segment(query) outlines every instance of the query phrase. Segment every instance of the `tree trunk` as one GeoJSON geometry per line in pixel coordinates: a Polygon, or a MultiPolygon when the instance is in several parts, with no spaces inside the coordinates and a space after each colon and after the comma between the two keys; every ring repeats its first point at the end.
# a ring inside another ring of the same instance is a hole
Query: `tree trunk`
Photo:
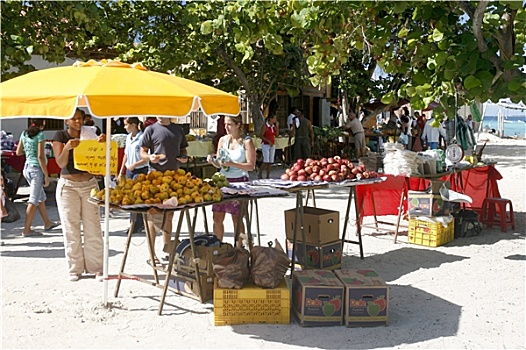
{"type": "Polygon", "coordinates": [[[253,94],[249,94],[248,96],[249,102],[249,115],[252,119],[252,120],[254,127],[254,134],[258,135],[261,128],[264,122],[264,120],[260,107],[262,104],[262,100],[261,102],[257,95],[253,94]]]}

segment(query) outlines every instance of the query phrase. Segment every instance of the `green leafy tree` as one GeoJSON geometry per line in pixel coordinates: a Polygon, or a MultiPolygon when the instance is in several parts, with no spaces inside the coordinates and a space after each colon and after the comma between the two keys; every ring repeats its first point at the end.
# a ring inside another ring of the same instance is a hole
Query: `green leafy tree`
{"type": "Polygon", "coordinates": [[[96,1],[1,1],[0,6],[2,27],[0,31],[1,47],[1,75],[3,80],[35,70],[35,67],[28,63],[32,55],[38,55],[48,62],[61,63],[68,57],[72,58],[87,59],[113,58],[119,56],[115,48],[117,42],[115,38],[122,36],[127,29],[114,26],[115,22],[108,18],[96,1]]]}
{"type": "Polygon", "coordinates": [[[240,0],[235,1],[179,2],[172,1],[50,2],[42,1],[2,2],[1,59],[3,79],[35,69],[26,63],[31,54],[36,54],[51,62],[61,62],[65,57],[88,58],[119,58],[126,61],[142,61],[153,70],[166,71],[208,83],[213,82],[226,91],[245,90],[251,104],[251,113],[256,129],[263,123],[260,108],[269,102],[277,89],[285,89],[294,96],[304,84],[307,73],[313,85],[322,87],[333,82],[352,96],[355,104],[379,93],[383,95],[383,102],[393,103],[402,97],[409,98],[414,108],[420,109],[439,99],[442,109],[453,115],[456,96],[460,103],[510,97],[514,102],[526,95],[525,73],[520,68],[524,66],[525,28],[525,11],[522,2],[510,1],[449,2],[445,1],[419,2],[355,1],[256,1],[240,0]],[[389,83],[373,81],[369,78],[377,65],[382,68],[389,83]]]}
{"type": "Polygon", "coordinates": [[[183,4],[170,2],[143,2],[105,3],[105,12],[128,13],[122,20],[132,29],[129,39],[121,38],[121,42],[128,40],[126,52],[120,57],[129,61],[144,61],[150,68],[161,71],[170,71],[178,75],[211,84],[226,91],[232,92],[243,91],[250,102],[250,112],[256,132],[263,123],[262,110],[268,105],[279,89],[287,90],[291,95],[299,94],[299,88],[309,82],[304,80],[308,73],[300,47],[280,34],[282,7],[277,2],[255,1],[251,2],[189,1],[183,4]],[[130,38],[134,40],[132,45],[130,38]]]}
{"type": "Polygon", "coordinates": [[[316,84],[329,80],[335,75],[340,75],[340,71],[352,56],[352,49],[362,50],[364,56],[377,63],[392,81],[391,90],[384,94],[382,101],[389,104],[403,97],[409,98],[413,107],[417,109],[426,108],[433,100],[439,100],[442,106],[437,111],[446,111],[451,117],[454,113],[455,97],[462,103],[473,101],[497,100],[506,96],[517,102],[526,95],[526,73],[520,70],[524,65],[525,30],[526,14],[522,1],[510,1],[448,2],[444,1],[408,2],[367,1],[355,2],[335,1],[327,2],[296,2],[293,16],[297,17],[296,26],[290,30],[296,32],[308,29],[310,33],[303,44],[310,70],[314,75],[312,81],[316,84]]]}

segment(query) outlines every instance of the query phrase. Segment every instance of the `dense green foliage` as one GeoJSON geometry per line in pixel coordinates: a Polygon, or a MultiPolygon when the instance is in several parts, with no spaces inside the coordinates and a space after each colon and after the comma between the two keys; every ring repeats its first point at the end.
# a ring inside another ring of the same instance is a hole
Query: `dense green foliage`
{"type": "Polygon", "coordinates": [[[452,116],[455,96],[459,99],[459,103],[509,97],[516,101],[526,96],[526,73],[521,70],[525,63],[526,12],[522,1],[423,1],[407,2],[369,1],[289,1],[283,0],[261,1],[238,0],[234,1],[82,1],[2,1],[1,6],[1,60],[2,80],[34,70],[27,62],[31,55],[39,55],[51,62],[61,62],[67,57],[83,59],[117,58],[130,62],[141,61],[151,69],[175,74],[210,84],[229,92],[245,91],[251,103],[251,114],[257,131],[263,120],[260,107],[269,103],[280,88],[295,96],[310,81],[314,86],[337,85],[353,100],[352,107],[372,97],[381,97],[383,102],[394,104],[400,98],[409,98],[414,109],[423,109],[433,101],[440,101],[439,111],[444,110],[452,116]],[[387,74],[379,80],[372,79],[373,73],[378,66],[387,74]]]}

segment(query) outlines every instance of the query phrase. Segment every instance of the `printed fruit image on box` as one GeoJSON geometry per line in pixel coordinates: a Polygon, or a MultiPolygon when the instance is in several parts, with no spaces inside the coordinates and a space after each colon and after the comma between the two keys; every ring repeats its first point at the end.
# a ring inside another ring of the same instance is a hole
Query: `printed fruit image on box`
{"type": "Polygon", "coordinates": [[[335,271],[335,273],[345,286],[345,315],[344,313],[345,325],[352,327],[386,325],[388,318],[388,309],[389,287],[385,282],[374,270],[370,269],[352,270],[343,269],[335,271]]]}
{"type": "MultiPolygon", "coordinates": [[[[332,270],[341,267],[342,251],[341,239],[337,241],[319,246],[315,246],[310,244],[306,244],[306,256],[303,251],[302,242],[296,242],[295,251],[295,263],[300,264],[305,269],[328,269],[332,270]]],[[[286,240],[287,253],[289,258],[292,259],[292,241],[286,240]]]]}
{"type": "Polygon", "coordinates": [[[302,326],[330,326],[342,324],[343,306],[343,298],[344,292],[343,285],[333,272],[325,270],[303,270],[303,271],[293,271],[292,292],[292,299],[293,309],[299,321],[302,326]]]}
{"type": "Polygon", "coordinates": [[[408,196],[408,214],[411,216],[442,216],[449,215],[450,211],[450,204],[448,201],[444,201],[440,195],[436,195],[430,194],[424,192],[416,191],[409,191],[408,196]]]}

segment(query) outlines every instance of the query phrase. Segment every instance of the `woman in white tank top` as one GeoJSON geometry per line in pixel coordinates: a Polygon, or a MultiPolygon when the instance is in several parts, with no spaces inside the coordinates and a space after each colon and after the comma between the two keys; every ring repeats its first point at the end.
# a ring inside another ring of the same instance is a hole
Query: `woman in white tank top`
{"type": "MultiPolygon", "coordinates": [[[[249,180],[248,176],[248,172],[253,171],[255,167],[256,157],[255,147],[253,141],[250,137],[244,135],[241,116],[225,116],[225,129],[227,134],[219,139],[216,157],[209,155],[207,158],[208,162],[218,168],[221,168],[220,172],[225,175],[229,182],[245,182],[249,180]]],[[[236,201],[226,203],[213,205],[213,230],[218,239],[222,241],[224,236],[224,219],[226,213],[231,213],[235,232],[237,227],[240,203],[236,201]]],[[[239,233],[244,234],[245,230],[243,223],[239,233]]]]}

